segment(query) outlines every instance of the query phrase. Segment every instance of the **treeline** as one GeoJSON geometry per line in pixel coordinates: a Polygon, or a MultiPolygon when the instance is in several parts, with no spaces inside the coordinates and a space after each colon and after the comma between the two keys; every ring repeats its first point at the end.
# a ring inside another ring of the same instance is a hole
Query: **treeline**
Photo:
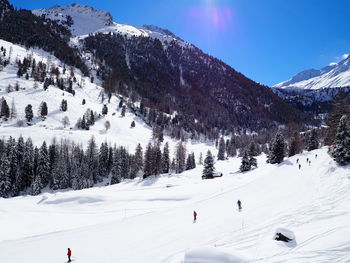
{"type": "Polygon", "coordinates": [[[48,188],[53,190],[71,188],[75,190],[92,187],[94,184],[105,181],[109,184],[115,184],[120,182],[125,179],[132,179],[139,175],[145,178],[154,175],[171,172],[180,173],[186,170],[196,168],[195,158],[193,153],[189,154],[186,163],[186,149],[183,143],[179,143],[173,159],[171,159],[168,143],[165,143],[162,150],[159,142],[149,143],[144,153],[140,143],[136,148],[135,153],[130,153],[124,146],[113,146],[103,143],[98,147],[93,137],[91,138],[85,150],[82,146],[63,140],[58,143],[54,140],[49,146],[45,141],[40,147],[34,146],[31,139],[24,140],[21,136],[17,140],[11,137],[6,140],[0,140],[0,197],[8,197],[17,196],[21,194],[29,194],[36,195],[40,194],[42,189],[48,188]]]}

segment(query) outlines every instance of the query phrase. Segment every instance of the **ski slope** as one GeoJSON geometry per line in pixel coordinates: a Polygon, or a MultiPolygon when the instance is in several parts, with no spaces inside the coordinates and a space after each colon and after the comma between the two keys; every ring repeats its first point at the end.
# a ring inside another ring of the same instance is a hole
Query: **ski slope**
{"type": "Polygon", "coordinates": [[[76,191],[47,192],[38,196],[25,196],[8,199],[0,199],[0,253],[2,262],[13,263],[26,262],[44,263],[66,262],[66,251],[69,246],[72,250],[74,262],[94,263],[125,262],[204,263],[217,262],[317,262],[350,262],[350,186],[349,167],[338,167],[327,154],[327,148],[301,154],[287,159],[279,165],[266,164],[264,155],[258,158],[258,168],[245,174],[237,173],[241,160],[237,158],[216,162],[216,170],[224,173],[223,177],[210,180],[201,180],[202,166],[179,175],[166,175],[145,180],[137,179],[110,186],[103,186],[76,191]],[[285,228],[293,232],[297,238],[295,244],[286,245],[273,240],[274,232],[279,227],[285,228]],[[237,198],[242,201],[243,211],[238,213],[236,206],[237,198]],[[197,223],[192,222],[193,209],[198,212],[197,223]],[[298,157],[302,165],[301,171],[295,164],[298,157]],[[306,158],[311,160],[311,166],[307,165],[306,158]]]}

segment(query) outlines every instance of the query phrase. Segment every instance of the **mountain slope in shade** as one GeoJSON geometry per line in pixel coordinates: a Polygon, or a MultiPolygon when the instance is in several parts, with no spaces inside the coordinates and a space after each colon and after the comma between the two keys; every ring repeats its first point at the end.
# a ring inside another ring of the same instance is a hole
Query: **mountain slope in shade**
{"type": "Polygon", "coordinates": [[[330,88],[337,87],[344,87],[350,85],[350,56],[349,56],[338,63],[333,63],[330,65],[318,70],[314,69],[306,70],[299,73],[290,79],[286,81],[280,83],[273,86],[275,88],[289,88],[312,89],[330,88]]]}

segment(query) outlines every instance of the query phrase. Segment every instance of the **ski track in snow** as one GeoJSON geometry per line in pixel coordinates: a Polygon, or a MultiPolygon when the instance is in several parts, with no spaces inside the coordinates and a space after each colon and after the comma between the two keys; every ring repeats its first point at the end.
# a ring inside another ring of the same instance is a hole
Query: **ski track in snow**
{"type": "Polygon", "coordinates": [[[305,153],[287,159],[280,165],[266,164],[264,155],[258,158],[258,169],[242,174],[233,172],[238,170],[240,159],[236,158],[215,163],[217,170],[222,171],[225,176],[211,180],[201,180],[202,167],[173,176],[164,176],[143,181],[138,179],[111,186],[72,191],[45,193],[35,197],[27,196],[8,199],[0,199],[0,234],[0,253],[6,262],[62,262],[65,258],[65,248],[70,247],[77,262],[143,262],[182,263],[186,253],[193,249],[205,247],[187,255],[197,255],[208,248],[207,257],[217,255],[217,262],[230,255],[244,258],[248,262],[350,262],[350,198],[349,167],[337,167],[327,154],[327,148],[305,153]],[[292,230],[296,235],[295,245],[287,245],[273,240],[274,231],[280,227],[292,230]],[[236,199],[242,200],[243,212],[237,212],[236,199]],[[193,223],[192,215],[194,209],[198,214],[197,222],[193,223]],[[297,157],[301,161],[302,169],[298,170],[296,163],[297,157]],[[311,166],[306,164],[306,157],[312,160],[311,166]],[[35,253],[40,248],[40,257],[35,253]],[[317,152],[318,158],[314,157],[317,152]]]}

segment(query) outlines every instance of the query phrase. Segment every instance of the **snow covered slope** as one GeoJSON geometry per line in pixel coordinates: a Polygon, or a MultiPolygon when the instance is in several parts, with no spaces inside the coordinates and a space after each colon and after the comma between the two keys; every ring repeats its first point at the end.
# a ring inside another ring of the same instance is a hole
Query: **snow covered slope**
{"type": "Polygon", "coordinates": [[[8,263],[30,262],[43,263],[65,262],[67,247],[72,248],[74,262],[112,262],[192,263],[225,262],[291,262],[295,263],[316,262],[350,262],[350,188],[349,167],[338,167],[327,154],[327,148],[290,157],[279,165],[266,164],[264,155],[258,158],[258,169],[242,174],[237,172],[241,160],[235,158],[215,163],[217,170],[222,171],[225,176],[212,180],[201,180],[202,167],[176,175],[151,178],[144,181],[137,179],[110,186],[86,189],[79,191],[67,191],[46,193],[38,196],[25,196],[8,199],[0,199],[0,250],[1,260],[8,263]],[[272,239],[277,228],[283,228],[293,232],[297,239],[288,245],[272,239]],[[238,213],[236,206],[237,198],[242,201],[243,211],[238,213]],[[193,209],[198,213],[197,222],[193,224],[192,217],[193,209]],[[296,163],[298,157],[302,165],[302,170],[298,169],[296,163]],[[309,167],[306,162],[306,157],[313,161],[309,167]]]}
{"type": "Polygon", "coordinates": [[[174,40],[179,41],[179,43],[185,44],[186,43],[169,31],[155,26],[145,26],[139,27],[115,23],[112,16],[109,12],[98,10],[85,5],[76,4],[72,4],[67,6],[59,6],[57,5],[49,9],[41,9],[33,10],[32,13],[38,16],[44,15],[45,17],[56,21],[70,30],[75,36],[85,36],[91,33],[103,32],[106,33],[112,32],[130,36],[139,36],[156,38],[162,41],[167,41],[169,42],[174,40]]]}
{"type": "MultiPolygon", "coordinates": [[[[101,84],[97,79],[93,84],[88,77],[84,77],[79,70],[74,69],[74,73],[77,80],[73,85],[75,96],[52,85],[46,90],[43,89],[43,84],[38,82],[36,89],[34,80],[30,77],[28,80],[24,77],[18,78],[16,61],[24,58],[31,57],[36,60],[59,68],[60,72],[60,77],[67,77],[71,71],[67,69],[65,74],[63,74],[63,68],[64,64],[52,55],[39,49],[25,49],[25,48],[0,39],[0,46],[4,47],[7,51],[5,59],[9,59],[10,52],[11,54],[10,62],[0,73],[0,98],[5,98],[10,108],[12,103],[16,106],[17,117],[11,120],[6,121],[0,120],[0,138],[7,138],[10,136],[17,138],[21,135],[25,138],[31,137],[34,144],[40,146],[43,141],[49,143],[55,138],[58,140],[65,139],[86,145],[87,142],[93,135],[98,144],[106,141],[112,145],[115,144],[126,147],[130,152],[134,151],[139,142],[144,149],[152,137],[152,128],[145,124],[143,120],[138,117],[127,109],[125,117],[121,117],[121,110],[118,106],[121,99],[113,95],[109,104],[107,98],[104,94],[101,84]],[[83,116],[87,109],[100,113],[104,104],[108,105],[108,114],[96,121],[95,125],[91,126],[89,131],[76,128],[76,124],[79,118],[83,116]],[[25,121],[25,108],[30,103],[33,107],[34,118],[31,126],[27,126],[25,121]],[[39,105],[44,101],[48,104],[48,115],[44,121],[38,116],[39,105]],[[62,99],[67,100],[68,106],[68,110],[65,112],[59,110],[62,99]],[[62,121],[66,115],[69,119],[70,124],[64,129],[62,121]],[[107,132],[104,125],[106,121],[110,121],[111,127],[107,132]],[[130,127],[132,120],[136,123],[135,129],[130,127]],[[13,90],[17,82],[19,86],[19,91],[13,90]],[[9,85],[12,85],[12,92],[7,91],[9,85]],[[87,103],[82,105],[83,98],[87,103]],[[18,125],[23,121],[24,125],[18,125]]],[[[210,148],[215,154],[216,150],[212,146],[204,143],[187,142],[187,149],[189,153],[193,151],[197,153],[201,152],[205,153],[210,148]]],[[[169,142],[171,153],[173,153],[177,141],[165,135],[165,141],[169,142]]]]}
{"type": "Polygon", "coordinates": [[[333,63],[330,65],[319,70],[313,69],[303,71],[299,73],[290,79],[275,85],[272,87],[279,88],[290,88],[311,89],[315,89],[335,87],[339,87],[350,86],[350,55],[338,63],[333,63]]]}

